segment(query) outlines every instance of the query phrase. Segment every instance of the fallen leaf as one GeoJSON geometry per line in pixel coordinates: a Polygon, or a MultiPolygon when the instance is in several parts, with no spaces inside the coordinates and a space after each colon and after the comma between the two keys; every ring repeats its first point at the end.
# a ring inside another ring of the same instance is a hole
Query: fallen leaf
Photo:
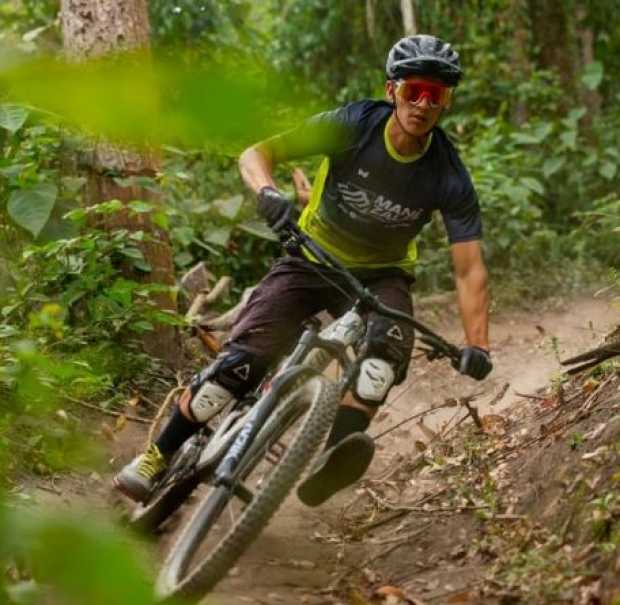
{"type": "Polygon", "coordinates": [[[402,600],[406,599],[405,593],[400,588],[393,586],[389,585],[385,585],[375,590],[374,596],[379,596],[383,597],[394,596],[399,598],[402,600]]]}
{"type": "Polygon", "coordinates": [[[582,385],[582,389],[584,393],[590,393],[596,389],[599,385],[600,381],[597,380],[591,377],[590,376],[582,385]]]}
{"type": "Polygon", "coordinates": [[[349,601],[350,605],[369,605],[368,601],[365,598],[361,592],[357,588],[352,588],[349,593],[349,601]]]}
{"type": "Polygon", "coordinates": [[[489,414],[481,417],[480,421],[481,420],[483,431],[489,434],[498,435],[504,435],[508,427],[508,423],[506,419],[502,416],[495,414],[489,414]]]}
{"type": "Polygon", "coordinates": [[[119,432],[124,428],[127,423],[127,417],[124,415],[120,415],[122,416],[117,417],[116,424],[115,422],[114,432],[119,432]]]}
{"type": "Polygon", "coordinates": [[[128,400],[127,405],[134,408],[139,404],[140,400],[140,398],[136,396],[137,397],[132,397],[132,398],[128,400]]]}

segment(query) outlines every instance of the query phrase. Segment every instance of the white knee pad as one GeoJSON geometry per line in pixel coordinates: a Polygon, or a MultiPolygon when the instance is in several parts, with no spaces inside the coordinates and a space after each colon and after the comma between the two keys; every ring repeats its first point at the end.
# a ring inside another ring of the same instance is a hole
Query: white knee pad
{"type": "Polygon", "coordinates": [[[190,403],[189,407],[196,421],[203,423],[206,422],[219,412],[234,399],[233,394],[225,388],[214,382],[207,380],[200,388],[190,403]]]}
{"type": "Polygon", "coordinates": [[[356,386],[355,393],[361,400],[370,404],[381,404],[384,400],[389,390],[394,383],[395,379],[395,373],[392,365],[387,361],[377,358],[367,358],[361,364],[356,386]]]}

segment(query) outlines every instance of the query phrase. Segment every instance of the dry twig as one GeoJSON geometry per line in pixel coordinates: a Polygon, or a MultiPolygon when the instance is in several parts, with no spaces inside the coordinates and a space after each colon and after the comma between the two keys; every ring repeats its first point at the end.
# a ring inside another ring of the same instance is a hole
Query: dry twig
{"type": "Polygon", "coordinates": [[[121,412],[117,412],[112,410],[108,410],[96,405],[65,395],[64,397],[68,400],[81,406],[110,416],[119,417],[123,417],[130,421],[146,424],[150,424],[151,420],[149,419],[121,412]]]}
{"type": "Polygon", "coordinates": [[[153,420],[147,436],[146,445],[147,447],[152,442],[156,431],[163,416],[170,404],[174,399],[177,393],[181,392],[186,388],[182,385],[176,385],[168,394],[153,420]]]}

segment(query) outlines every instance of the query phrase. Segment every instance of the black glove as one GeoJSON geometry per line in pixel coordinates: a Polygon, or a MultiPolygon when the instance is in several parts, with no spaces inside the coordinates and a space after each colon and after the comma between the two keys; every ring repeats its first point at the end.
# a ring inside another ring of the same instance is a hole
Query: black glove
{"type": "Polygon", "coordinates": [[[493,368],[489,352],[477,346],[466,347],[461,351],[460,362],[453,362],[452,365],[462,374],[467,375],[477,380],[482,380],[490,373],[493,368]]]}
{"type": "Polygon", "coordinates": [[[266,186],[261,189],[258,194],[258,210],[260,215],[264,218],[271,229],[276,233],[289,221],[295,221],[298,215],[296,208],[293,205],[284,195],[272,187],[266,186]]]}

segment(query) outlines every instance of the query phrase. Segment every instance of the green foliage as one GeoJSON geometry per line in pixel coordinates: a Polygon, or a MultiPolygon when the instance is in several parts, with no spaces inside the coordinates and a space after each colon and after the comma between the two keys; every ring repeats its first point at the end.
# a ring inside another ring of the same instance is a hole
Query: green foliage
{"type": "Polygon", "coordinates": [[[75,513],[71,515],[56,513],[36,513],[23,508],[4,506],[0,510],[0,566],[9,570],[17,581],[6,587],[4,575],[0,580],[0,600],[4,603],[29,604],[47,602],[50,597],[58,603],[88,603],[94,605],[152,605],[156,603],[152,589],[152,579],[148,571],[156,566],[150,554],[117,528],[94,518],[92,514],[75,513]],[[35,571],[36,581],[30,576],[35,571]]]}
{"type": "Polygon", "coordinates": [[[217,275],[232,275],[235,281],[234,292],[238,294],[243,288],[256,282],[266,271],[273,256],[278,250],[271,235],[254,223],[255,213],[253,200],[246,204],[247,198],[239,193],[241,185],[236,164],[236,158],[197,151],[184,151],[174,148],[168,148],[169,153],[163,166],[159,182],[166,199],[166,221],[174,248],[176,265],[181,269],[205,259],[211,271],[217,275]]]}

